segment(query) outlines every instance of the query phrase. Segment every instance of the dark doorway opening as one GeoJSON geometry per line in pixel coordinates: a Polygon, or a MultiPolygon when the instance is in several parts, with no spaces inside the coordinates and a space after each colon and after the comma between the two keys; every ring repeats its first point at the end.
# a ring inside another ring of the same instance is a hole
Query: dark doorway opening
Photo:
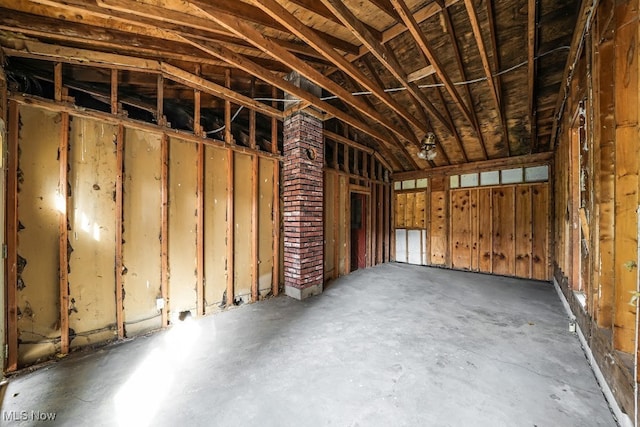
{"type": "Polygon", "coordinates": [[[354,271],[358,269],[366,267],[366,206],[367,195],[356,193],[351,193],[351,209],[350,252],[350,271],[354,271]]]}

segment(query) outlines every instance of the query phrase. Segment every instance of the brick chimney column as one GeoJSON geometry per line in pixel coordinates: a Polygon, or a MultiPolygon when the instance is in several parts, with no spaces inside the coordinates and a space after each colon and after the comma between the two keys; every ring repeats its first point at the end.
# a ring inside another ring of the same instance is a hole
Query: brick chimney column
{"type": "MultiPolygon", "coordinates": [[[[284,119],[284,156],[283,179],[284,201],[284,278],[286,295],[300,300],[323,292],[324,264],[324,237],[323,208],[324,202],[323,181],[324,149],[322,121],[304,111],[295,111],[284,119]]],[[[310,91],[317,91],[320,89],[294,74],[289,80],[310,91]]]]}

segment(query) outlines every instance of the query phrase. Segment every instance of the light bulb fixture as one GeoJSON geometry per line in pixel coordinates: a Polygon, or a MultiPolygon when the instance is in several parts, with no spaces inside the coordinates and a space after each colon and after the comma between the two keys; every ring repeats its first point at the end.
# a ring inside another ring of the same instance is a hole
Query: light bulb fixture
{"type": "Polygon", "coordinates": [[[419,151],[417,155],[420,159],[427,160],[433,160],[437,156],[436,145],[436,140],[435,142],[436,137],[433,132],[428,132],[422,140],[421,150],[419,151]]]}

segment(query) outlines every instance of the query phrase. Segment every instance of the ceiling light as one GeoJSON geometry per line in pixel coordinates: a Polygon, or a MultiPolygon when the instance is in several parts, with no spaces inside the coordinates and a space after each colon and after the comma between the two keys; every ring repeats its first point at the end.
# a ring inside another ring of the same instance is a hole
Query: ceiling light
{"type": "Polygon", "coordinates": [[[432,161],[437,155],[436,146],[436,140],[435,142],[436,137],[433,132],[429,132],[422,140],[421,150],[419,151],[417,155],[420,159],[432,161]]]}

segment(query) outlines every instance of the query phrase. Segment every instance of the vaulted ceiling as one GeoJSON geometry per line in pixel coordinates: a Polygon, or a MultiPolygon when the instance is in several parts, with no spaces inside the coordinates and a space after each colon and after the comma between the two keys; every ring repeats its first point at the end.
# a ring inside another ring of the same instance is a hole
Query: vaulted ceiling
{"type": "MultiPolygon", "coordinates": [[[[227,86],[233,93],[224,95],[239,105],[249,106],[266,115],[277,116],[272,104],[280,110],[310,107],[332,129],[382,153],[396,171],[415,170],[548,151],[569,50],[580,7],[579,0],[290,0],[0,0],[0,43],[7,58],[7,69],[15,76],[28,72],[41,81],[53,80],[53,69],[47,61],[65,61],[64,84],[99,98],[103,88],[108,95],[111,68],[120,69],[119,84],[129,97],[129,104],[142,108],[156,97],[158,67],[173,80],[163,91],[167,102],[183,105],[193,102],[193,91],[178,83],[199,78],[216,88],[227,86]],[[429,131],[437,136],[438,156],[430,162],[419,158],[420,142],[429,131]],[[294,71],[323,89],[321,97],[293,85],[287,78],[294,71]],[[272,98],[282,99],[284,94],[302,100],[299,104],[273,103],[272,98]]],[[[203,100],[203,108],[221,108],[218,96],[203,100]]]]}

